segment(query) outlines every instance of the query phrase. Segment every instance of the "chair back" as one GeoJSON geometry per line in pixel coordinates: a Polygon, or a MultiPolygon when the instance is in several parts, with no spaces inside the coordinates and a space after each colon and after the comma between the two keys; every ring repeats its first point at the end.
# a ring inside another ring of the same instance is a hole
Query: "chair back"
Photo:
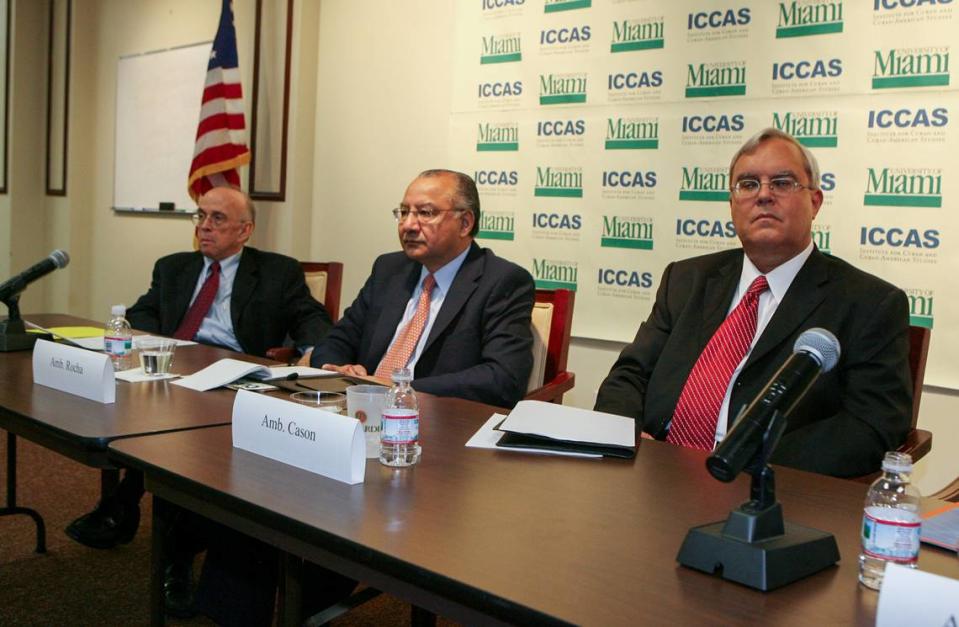
{"type": "Polygon", "coordinates": [[[931,334],[931,329],[919,326],[909,326],[909,341],[910,345],[908,358],[910,371],[912,376],[913,394],[913,401],[911,425],[914,430],[917,424],[925,370],[931,334]]]}
{"type": "Polygon", "coordinates": [[[314,298],[324,305],[331,319],[335,323],[339,317],[340,300],[342,284],[343,263],[338,262],[301,262],[301,266],[304,272],[306,284],[314,298]]]}
{"type": "Polygon", "coordinates": [[[560,374],[566,371],[569,345],[570,341],[573,308],[575,300],[575,292],[567,289],[548,290],[536,289],[535,304],[532,315],[532,328],[534,340],[533,354],[534,358],[533,370],[528,385],[528,391],[532,391],[552,381],[560,374]]]}

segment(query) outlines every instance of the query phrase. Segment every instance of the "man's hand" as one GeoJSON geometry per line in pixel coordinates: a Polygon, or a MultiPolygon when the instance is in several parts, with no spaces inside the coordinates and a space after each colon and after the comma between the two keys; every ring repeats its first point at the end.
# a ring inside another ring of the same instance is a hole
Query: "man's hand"
{"type": "Polygon", "coordinates": [[[343,365],[327,364],[323,364],[321,369],[328,370],[332,370],[346,375],[361,376],[367,376],[368,374],[364,366],[359,364],[349,364],[343,365]]]}

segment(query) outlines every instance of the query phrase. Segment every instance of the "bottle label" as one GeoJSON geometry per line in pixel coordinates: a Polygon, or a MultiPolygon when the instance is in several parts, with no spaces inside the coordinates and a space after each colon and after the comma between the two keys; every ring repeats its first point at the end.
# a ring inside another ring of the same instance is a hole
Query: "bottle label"
{"type": "Polygon", "coordinates": [[[107,354],[118,356],[124,356],[132,352],[132,338],[114,337],[104,336],[104,349],[107,354]]]}
{"type": "Polygon", "coordinates": [[[383,445],[415,444],[418,440],[419,414],[417,410],[409,409],[387,408],[382,411],[382,424],[381,441],[383,445]]]}
{"type": "Polygon", "coordinates": [[[863,552],[870,557],[905,564],[913,564],[917,562],[920,545],[920,535],[921,521],[917,512],[897,508],[881,507],[866,507],[864,514],[862,533],[862,542],[863,552]]]}

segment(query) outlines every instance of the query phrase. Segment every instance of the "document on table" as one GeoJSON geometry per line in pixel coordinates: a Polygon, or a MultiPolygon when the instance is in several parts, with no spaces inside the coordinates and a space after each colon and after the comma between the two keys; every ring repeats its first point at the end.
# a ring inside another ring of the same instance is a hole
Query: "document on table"
{"type": "Polygon", "coordinates": [[[520,401],[497,429],[506,433],[496,444],[500,447],[513,447],[536,448],[599,454],[612,457],[631,458],[636,454],[635,435],[635,421],[630,418],[599,412],[538,401],[520,401]]]}
{"type": "Polygon", "coordinates": [[[521,448],[517,447],[503,448],[498,447],[497,444],[504,434],[494,429],[506,418],[505,414],[494,414],[486,422],[470,439],[465,446],[467,447],[517,451],[545,455],[557,455],[590,458],[602,458],[601,454],[580,453],[568,451],[547,450],[540,448],[521,448]]]}
{"type": "Polygon", "coordinates": [[[959,552],[959,503],[951,503],[923,515],[920,538],[921,541],[959,552]]]}
{"type": "Polygon", "coordinates": [[[272,367],[234,359],[224,358],[201,370],[174,383],[176,385],[199,391],[205,391],[226,385],[244,377],[248,377],[260,380],[277,380],[291,378],[337,377],[342,376],[338,372],[303,366],[272,367]]]}

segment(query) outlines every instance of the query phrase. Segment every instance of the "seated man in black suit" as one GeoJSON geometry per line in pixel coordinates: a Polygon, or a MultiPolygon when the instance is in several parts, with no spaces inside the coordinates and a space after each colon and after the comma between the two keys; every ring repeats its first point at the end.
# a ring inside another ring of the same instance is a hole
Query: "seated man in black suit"
{"type": "MultiPolygon", "coordinates": [[[[427,170],[411,182],[400,205],[394,210],[402,251],[379,256],[361,292],[339,322],[303,361],[310,360],[312,365],[359,376],[372,373],[388,382],[393,367],[409,367],[414,373],[413,387],[419,391],[474,400],[510,408],[524,396],[532,365],[531,315],[536,292],[530,273],[474,244],[480,214],[479,197],[474,181],[465,174],[444,170],[427,170]]],[[[278,566],[271,547],[227,530],[218,531],[207,555],[197,592],[196,609],[219,623],[235,625],[268,624],[272,618],[278,566]]],[[[303,565],[303,611],[310,615],[346,596],[356,583],[308,562],[303,565]]]]}
{"type": "Polygon", "coordinates": [[[755,397],[791,353],[796,336],[810,327],[824,327],[839,339],[842,353],[837,367],[821,376],[790,415],[786,429],[771,462],[835,476],[858,476],[878,470],[885,451],[898,447],[909,430],[912,403],[908,355],[908,302],[903,291],[836,258],[820,253],[812,243],[811,226],[822,203],[818,166],[812,154],[788,134],[768,128],[747,141],[732,159],[729,176],[731,214],[742,248],[671,263],[664,272],[652,312],[619,357],[599,390],[595,409],[636,418],[638,428],[656,438],[684,446],[710,451],[725,435],[738,411],[755,397]]]}
{"type": "MultiPolygon", "coordinates": [[[[199,210],[193,215],[199,251],[178,253],[161,258],[155,263],[150,289],[127,311],[127,318],[135,329],[224,347],[262,357],[269,348],[282,345],[289,335],[296,346],[307,348],[319,341],[332,325],[325,308],[310,295],[299,262],[289,257],[245,246],[255,227],[255,208],[246,194],[231,188],[213,188],[198,200],[199,210]]],[[[115,494],[104,498],[96,509],[72,522],[65,530],[70,537],[92,548],[109,548],[132,540],[139,524],[139,501],[143,494],[143,476],[138,472],[127,471],[115,494]]]]}

